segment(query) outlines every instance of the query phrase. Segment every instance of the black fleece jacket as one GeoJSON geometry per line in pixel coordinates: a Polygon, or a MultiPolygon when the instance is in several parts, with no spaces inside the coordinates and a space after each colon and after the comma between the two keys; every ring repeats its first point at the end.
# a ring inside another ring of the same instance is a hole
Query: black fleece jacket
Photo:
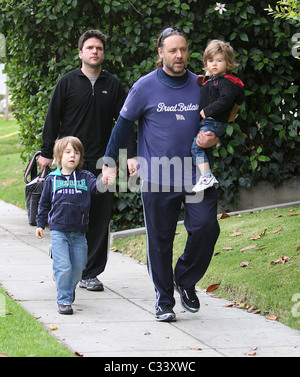
{"type": "Polygon", "coordinates": [[[84,155],[85,161],[95,161],[104,155],[106,148],[114,123],[118,116],[126,96],[125,91],[119,79],[114,76],[107,71],[102,70],[93,87],[89,79],[82,72],[80,67],[62,76],[53,90],[43,131],[43,142],[41,156],[48,158],[53,158],[53,149],[56,139],[66,136],[75,136],[79,138],[83,144],[85,150],[84,155]]]}
{"type": "Polygon", "coordinates": [[[231,74],[223,75],[212,76],[203,84],[201,94],[199,107],[200,111],[203,110],[206,117],[210,117],[222,123],[227,123],[232,109],[235,104],[241,105],[244,100],[244,84],[239,78],[231,74]]]}

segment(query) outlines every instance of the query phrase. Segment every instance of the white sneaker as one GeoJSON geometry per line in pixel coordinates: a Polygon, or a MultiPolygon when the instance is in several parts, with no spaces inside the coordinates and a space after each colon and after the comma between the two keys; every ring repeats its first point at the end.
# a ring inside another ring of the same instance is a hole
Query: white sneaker
{"type": "Polygon", "coordinates": [[[201,176],[197,183],[192,190],[194,192],[199,192],[203,191],[208,188],[216,185],[219,183],[213,174],[208,175],[210,176],[201,176]]]}

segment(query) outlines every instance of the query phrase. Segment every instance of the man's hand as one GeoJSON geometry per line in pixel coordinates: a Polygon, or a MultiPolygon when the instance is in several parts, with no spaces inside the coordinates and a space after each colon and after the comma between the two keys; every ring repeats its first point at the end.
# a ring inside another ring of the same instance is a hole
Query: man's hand
{"type": "Polygon", "coordinates": [[[219,138],[215,136],[214,132],[210,131],[208,131],[200,130],[197,137],[196,142],[197,145],[202,148],[209,148],[214,146],[219,142],[219,138]]]}
{"type": "Polygon", "coordinates": [[[105,165],[103,165],[102,168],[102,181],[104,185],[113,185],[115,181],[116,177],[116,167],[111,168],[105,165]]]}
{"type": "Polygon", "coordinates": [[[36,230],[36,236],[38,239],[42,239],[43,237],[43,228],[37,227],[36,230]]]}
{"type": "Polygon", "coordinates": [[[51,166],[53,162],[53,159],[43,158],[45,157],[39,156],[38,159],[38,164],[42,172],[43,171],[44,171],[46,167],[47,166],[51,166]]]}
{"type": "Polygon", "coordinates": [[[137,174],[138,168],[138,161],[134,158],[130,158],[132,159],[128,159],[127,162],[128,169],[130,176],[133,176],[137,174]]]}

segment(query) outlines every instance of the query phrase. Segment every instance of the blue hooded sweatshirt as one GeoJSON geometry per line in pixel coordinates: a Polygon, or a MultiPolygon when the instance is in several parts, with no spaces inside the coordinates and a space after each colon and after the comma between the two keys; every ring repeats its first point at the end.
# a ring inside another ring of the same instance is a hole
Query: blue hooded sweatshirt
{"type": "Polygon", "coordinates": [[[38,209],[38,213],[36,219],[37,223],[37,227],[45,228],[48,223],[50,230],[56,230],[68,232],[79,232],[86,233],[88,229],[90,204],[91,200],[91,194],[97,194],[96,181],[96,177],[89,171],[77,169],[72,172],[70,176],[62,175],[60,167],[46,177],[45,182],[38,209]]]}

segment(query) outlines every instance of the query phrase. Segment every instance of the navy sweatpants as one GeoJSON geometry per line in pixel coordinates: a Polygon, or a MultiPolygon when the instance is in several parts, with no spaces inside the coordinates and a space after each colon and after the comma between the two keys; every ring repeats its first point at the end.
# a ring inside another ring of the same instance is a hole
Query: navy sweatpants
{"type": "Polygon", "coordinates": [[[202,201],[193,203],[188,203],[185,192],[146,192],[142,191],[142,197],[144,209],[144,214],[147,233],[147,260],[148,270],[154,284],[157,299],[156,306],[165,305],[175,306],[174,291],[174,280],[180,286],[185,289],[194,289],[197,282],[202,278],[206,271],[213,255],[214,247],[219,235],[219,225],[217,219],[217,192],[215,188],[210,188],[204,191],[204,196],[202,201]],[[173,256],[173,244],[178,218],[181,208],[181,203],[184,203],[185,211],[184,223],[187,233],[187,240],[184,251],[177,261],[173,272],[172,262],[173,256]]]}

